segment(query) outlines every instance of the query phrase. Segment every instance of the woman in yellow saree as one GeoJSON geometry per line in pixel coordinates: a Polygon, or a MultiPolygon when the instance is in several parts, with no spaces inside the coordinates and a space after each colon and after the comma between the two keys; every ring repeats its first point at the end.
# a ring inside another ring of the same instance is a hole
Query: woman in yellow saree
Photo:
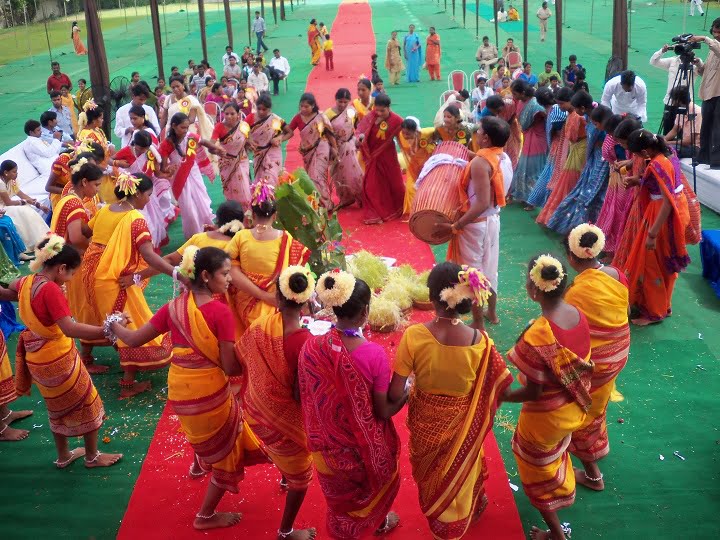
{"type": "Polygon", "coordinates": [[[180,271],[190,278],[190,289],[164,306],[137,331],[123,327],[122,321],[113,323],[112,330],[119,339],[137,348],[166,334],[172,336],[174,352],[168,375],[168,400],[178,416],[182,429],[195,453],[195,459],[190,469],[190,477],[196,477],[211,473],[205,497],[192,525],[200,530],[233,526],[240,521],[242,514],[234,512],[216,512],[216,507],[226,492],[238,493],[238,482],[243,479],[245,466],[268,462],[259,443],[244,421],[240,402],[231,394],[228,376],[241,374],[241,369],[234,353],[234,329],[228,307],[223,303],[213,299],[214,295],[224,295],[230,281],[230,261],[225,251],[212,247],[198,249],[194,247],[186,249],[180,271]]]}
{"type": "Polygon", "coordinates": [[[312,458],[307,446],[307,441],[297,387],[297,368],[300,351],[311,335],[307,329],[300,326],[301,311],[314,292],[315,281],[307,267],[290,266],[281,273],[277,285],[278,312],[255,321],[235,347],[236,354],[243,366],[247,383],[244,396],[247,422],[255,434],[262,440],[271,459],[283,475],[281,486],[288,491],[278,537],[304,540],[314,538],[317,531],[313,528],[294,531],[293,526],[312,478],[312,458]]]}
{"type": "Polygon", "coordinates": [[[630,331],[628,322],[629,304],[628,281],[624,274],[614,267],[601,264],[597,259],[605,244],[605,237],[601,229],[593,225],[581,224],[573,229],[565,241],[569,263],[578,274],[565,296],[565,301],[579,309],[588,319],[591,343],[591,359],[594,364],[591,386],[592,405],[588,411],[586,420],[582,427],[573,433],[569,450],[583,462],[584,470],[575,469],[576,482],[598,492],[604,488],[603,475],[596,463],[610,452],[606,420],[606,410],[613,393],[617,376],[627,363],[630,347],[630,331]]]}
{"type": "Polygon", "coordinates": [[[435,129],[431,127],[422,129],[417,118],[409,116],[403,121],[398,139],[399,146],[401,151],[399,155],[401,166],[405,173],[405,197],[403,207],[403,216],[409,216],[412,209],[412,205],[416,192],[415,184],[425,163],[431,156],[436,146],[433,140],[435,129]]]}
{"type": "Polygon", "coordinates": [[[98,433],[105,415],[103,404],[89,375],[79,357],[73,338],[95,339],[103,336],[103,328],[76,323],[60,287],[70,280],[80,264],[80,254],[59,236],[53,234],[36,248],[36,258],[29,267],[38,273],[24,277],[10,285],[10,290],[15,292],[21,318],[27,327],[20,335],[16,355],[16,386],[18,394],[29,395],[33,381],[46,403],[50,428],[53,434],[57,453],[56,468],[64,468],[84,455],[86,468],[111,466],[121,459],[122,454],[101,454],[98,448],[98,433]],[[84,447],[69,450],[68,437],[84,437],[84,447]]]}
{"type": "Polygon", "coordinates": [[[580,310],[562,300],[568,278],[560,262],[552,255],[542,255],[529,263],[526,289],[531,299],[540,304],[543,314],[526,329],[508,354],[508,358],[520,371],[519,378],[523,388],[507,391],[502,401],[523,403],[512,442],[520,479],[532,505],[538,509],[549,527],[547,532],[533,526],[530,536],[535,540],[565,540],[565,532],[556,512],[574,503],[576,482],[568,449],[573,433],[583,426],[592,401],[590,391],[593,366],[590,356],[590,334],[587,320],[580,310]]]}
{"type": "Polygon", "coordinates": [[[309,257],[309,251],[287,232],[272,228],[277,212],[273,186],[263,181],[258,181],[255,185],[251,207],[255,227],[239,231],[225,248],[233,263],[232,285],[229,291],[229,297],[236,323],[236,336],[239,340],[252,323],[263,316],[274,313],[276,308],[276,282],[283,269],[293,265],[304,265],[309,257]]]}
{"type": "Polygon", "coordinates": [[[314,66],[320,62],[322,52],[321,37],[317,25],[316,19],[313,18],[310,22],[307,32],[308,43],[311,50],[311,64],[314,66]]]}
{"type": "Polygon", "coordinates": [[[427,518],[433,538],[447,540],[462,538],[474,522],[479,519],[487,504],[484,483],[488,476],[483,449],[484,439],[492,428],[498,401],[512,382],[512,377],[488,334],[461,323],[461,317],[471,311],[473,305],[483,305],[491,293],[488,279],[475,269],[464,269],[453,262],[445,262],[434,267],[428,278],[431,299],[435,307],[435,319],[430,322],[411,326],[404,333],[396,355],[395,370],[389,392],[389,401],[396,402],[402,399],[408,378],[414,372],[415,382],[409,400],[408,426],[410,433],[409,450],[413,476],[418,486],[421,509],[427,518]]]}
{"type": "MultiPolygon", "coordinates": [[[[144,285],[141,277],[138,273],[148,265],[171,277],[177,274],[173,267],[153,250],[152,241],[147,224],[141,212],[151,197],[153,185],[149,177],[138,172],[133,175],[120,175],[115,192],[119,202],[103,207],[90,224],[93,229],[93,243],[86,253],[81,271],[91,310],[90,316],[95,321],[103,321],[107,315],[117,311],[126,312],[130,317],[129,328],[136,329],[145,324],[152,316],[143,293],[144,285]]],[[[120,384],[120,398],[128,398],[150,389],[150,381],[135,382],[136,371],[160,369],[168,364],[172,356],[172,347],[169,334],[157,337],[140,347],[132,347],[120,340],[116,344],[124,373],[120,384]]]]}
{"type": "MultiPolygon", "coordinates": [[[[107,166],[111,154],[114,153],[114,145],[107,138],[102,128],[104,117],[103,110],[97,106],[94,99],[87,100],[83,107],[83,112],[79,114],[77,140],[86,141],[92,141],[97,143],[104,149],[105,160],[98,165],[104,168],[107,166]]],[[[109,174],[104,178],[99,195],[103,202],[109,203],[117,201],[114,194],[115,182],[109,174]]]]}

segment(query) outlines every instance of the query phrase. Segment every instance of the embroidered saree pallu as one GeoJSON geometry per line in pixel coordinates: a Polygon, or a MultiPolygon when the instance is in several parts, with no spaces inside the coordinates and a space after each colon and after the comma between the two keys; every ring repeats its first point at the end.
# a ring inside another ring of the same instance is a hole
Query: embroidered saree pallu
{"type": "Polygon", "coordinates": [[[568,450],[572,433],[582,426],[586,418],[586,412],[592,402],[590,394],[590,380],[594,364],[588,358],[583,359],[557,342],[547,319],[540,317],[526,330],[508,356],[520,371],[519,380],[524,383],[527,379],[544,386],[539,400],[523,404],[512,443],[521,482],[531,504],[540,510],[553,511],[572,505],[575,498],[575,478],[568,450]]]}
{"type": "Polygon", "coordinates": [[[336,161],[331,164],[331,176],[334,183],[341,203],[351,203],[360,198],[362,193],[363,177],[363,171],[358,161],[355,131],[355,124],[359,116],[352,107],[348,107],[341,113],[336,115],[332,109],[327,110],[326,114],[330,121],[337,140],[338,154],[336,161]]]}
{"type": "Polygon", "coordinates": [[[32,275],[21,279],[19,283],[19,314],[28,328],[20,334],[16,354],[16,386],[18,394],[29,395],[31,385],[34,381],[46,403],[51,432],[68,437],[81,436],[96,430],[101,426],[105,414],[103,404],[91,379],[79,356],[74,340],[64,335],[58,325],[46,326],[39,320],[32,310],[31,301],[40,287],[47,282],[32,275]]]}
{"type": "Polygon", "coordinates": [[[254,181],[263,179],[273,185],[277,185],[279,175],[282,168],[282,150],[280,145],[275,146],[272,143],[273,138],[282,133],[285,123],[283,119],[273,113],[268,115],[265,119],[258,119],[251,127],[249,136],[250,142],[254,145],[253,152],[254,181]]]}
{"type": "Polygon", "coordinates": [[[317,471],[320,484],[328,505],[327,524],[331,537],[337,539],[355,539],[381,526],[399,490],[400,480],[398,469],[400,442],[392,422],[377,419],[374,415],[371,384],[354,365],[351,355],[344,346],[336,329],[327,334],[309,339],[300,356],[298,374],[308,443],[317,471]]]}
{"type": "Polygon", "coordinates": [[[173,330],[177,330],[191,347],[176,346],[168,375],[168,400],[178,416],[182,429],[198,458],[202,469],[212,473],[211,482],[218,487],[233,493],[238,493],[237,483],[244,478],[244,467],[260,463],[268,463],[257,439],[244,421],[240,405],[231,392],[227,376],[221,367],[218,340],[209,327],[191,295],[186,293],[174,300],[169,306],[173,330]]]}
{"type": "Polygon", "coordinates": [[[320,195],[322,204],[329,209],[332,205],[332,188],[329,175],[330,167],[330,146],[327,139],[324,135],[326,130],[332,131],[332,126],[323,113],[317,113],[300,131],[300,140],[299,151],[302,156],[304,167],[320,195]]]}
{"type": "Polygon", "coordinates": [[[490,338],[478,371],[474,390],[469,394],[458,397],[432,394],[415,389],[410,397],[407,423],[410,433],[409,450],[413,476],[418,486],[421,509],[427,518],[434,538],[445,540],[461,538],[468,530],[485,494],[484,483],[488,476],[483,449],[484,438],[492,428],[498,398],[512,382],[512,377],[495,348],[490,338]]]}

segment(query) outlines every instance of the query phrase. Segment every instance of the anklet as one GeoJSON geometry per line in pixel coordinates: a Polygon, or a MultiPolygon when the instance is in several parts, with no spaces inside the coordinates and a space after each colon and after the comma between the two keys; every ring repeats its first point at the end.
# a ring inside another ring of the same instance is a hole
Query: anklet
{"type": "Polygon", "coordinates": [[[100,450],[99,452],[98,450],[94,458],[90,460],[87,459],[87,455],[85,458],[85,463],[94,463],[98,458],[101,454],[100,450]]]}
{"type": "Polygon", "coordinates": [[[123,388],[131,388],[134,386],[135,382],[125,382],[122,378],[120,382],[120,387],[123,388]]]}
{"type": "Polygon", "coordinates": [[[598,482],[602,480],[604,476],[602,472],[598,478],[593,478],[588,476],[586,472],[585,475],[586,479],[592,482],[598,482]]]}
{"type": "Polygon", "coordinates": [[[294,532],[294,528],[290,528],[292,529],[288,532],[282,532],[279,528],[277,532],[279,537],[280,537],[283,539],[287,538],[294,532]]]}
{"type": "Polygon", "coordinates": [[[196,514],[196,518],[207,520],[213,518],[216,514],[216,512],[213,512],[211,515],[207,516],[205,516],[199,513],[196,514]]]}
{"type": "Polygon", "coordinates": [[[1,429],[0,430],[0,435],[2,435],[6,430],[9,426],[9,424],[7,424],[1,429]]]}
{"type": "Polygon", "coordinates": [[[9,411],[7,415],[1,419],[0,420],[1,421],[3,422],[9,418],[13,412],[13,411],[8,409],[9,411]]]}

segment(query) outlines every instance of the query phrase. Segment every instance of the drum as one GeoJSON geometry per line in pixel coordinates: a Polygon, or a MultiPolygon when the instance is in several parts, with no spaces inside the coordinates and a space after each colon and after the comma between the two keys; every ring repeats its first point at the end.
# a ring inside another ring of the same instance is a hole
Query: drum
{"type": "MultiPolygon", "coordinates": [[[[459,186],[465,169],[454,164],[442,164],[437,166],[423,178],[413,202],[409,224],[411,232],[419,239],[429,244],[434,245],[445,243],[449,241],[451,237],[450,233],[440,236],[436,235],[435,225],[439,223],[453,223],[459,218],[461,205],[459,186]]],[[[432,155],[448,154],[454,158],[458,158],[469,161],[471,154],[466,147],[457,142],[451,141],[439,143],[432,155]]]]}

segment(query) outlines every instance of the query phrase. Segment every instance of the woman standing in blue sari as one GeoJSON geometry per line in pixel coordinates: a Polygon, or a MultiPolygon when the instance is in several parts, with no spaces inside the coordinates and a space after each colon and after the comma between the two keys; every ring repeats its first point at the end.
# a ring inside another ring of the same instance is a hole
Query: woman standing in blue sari
{"type": "Polygon", "coordinates": [[[409,34],[405,36],[403,49],[406,62],[406,68],[407,82],[420,82],[419,75],[422,60],[422,49],[420,40],[417,34],[415,34],[415,25],[409,25],[409,34]]]}

